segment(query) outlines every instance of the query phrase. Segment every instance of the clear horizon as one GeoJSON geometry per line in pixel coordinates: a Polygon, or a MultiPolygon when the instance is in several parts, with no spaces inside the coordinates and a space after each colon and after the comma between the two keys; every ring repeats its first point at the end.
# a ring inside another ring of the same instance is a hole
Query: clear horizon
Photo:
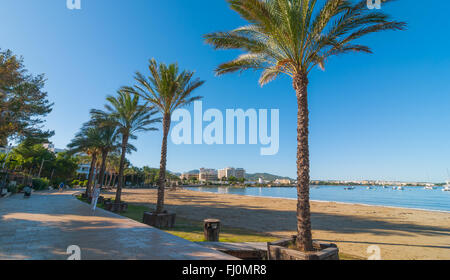
{"type": "MultiPolygon", "coordinates": [[[[258,84],[258,73],[252,72],[215,77],[213,70],[220,63],[234,57],[235,51],[215,51],[203,42],[202,35],[213,31],[228,30],[245,24],[236,13],[230,10],[224,0],[217,0],[207,4],[200,1],[131,1],[82,0],[82,10],[67,10],[65,0],[44,1],[4,0],[1,6],[4,13],[0,20],[0,25],[12,27],[0,29],[0,49],[12,49],[15,54],[23,56],[26,68],[33,74],[46,73],[46,88],[50,101],[55,103],[53,111],[46,119],[45,127],[57,133],[51,140],[57,148],[64,148],[88,119],[90,108],[102,109],[107,95],[113,95],[120,86],[132,85],[135,70],[147,74],[148,59],[154,58],[165,63],[179,62],[181,69],[196,70],[196,76],[207,82],[196,94],[203,96],[204,110],[215,107],[224,113],[226,109],[280,109],[280,150],[276,156],[260,156],[260,145],[175,145],[169,141],[167,169],[179,173],[203,167],[219,169],[229,166],[242,167],[249,173],[267,173],[296,179],[296,116],[295,95],[289,79],[284,77],[261,88],[258,84]]],[[[309,86],[311,121],[310,134],[311,180],[371,180],[443,182],[447,179],[447,170],[450,166],[449,123],[450,86],[447,81],[450,75],[448,46],[450,39],[441,32],[450,28],[450,22],[444,14],[450,7],[448,1],[429,0],[426,5],[417,0],[395,2],[381,7],[394,18],[408,22],[408,30],[403,32],[387,32],[373,35],[361,41],[372,47],[374,55],[347,55],[332,59],[324,70],[313,70],[309,86]]],[[[141,134],[133,143],[139,150],[128,157],[134,166],[159,168],[161,136],[160,132],[141,134]]],[[[193,113],[193,105],[188,108],[193,113]]]]}

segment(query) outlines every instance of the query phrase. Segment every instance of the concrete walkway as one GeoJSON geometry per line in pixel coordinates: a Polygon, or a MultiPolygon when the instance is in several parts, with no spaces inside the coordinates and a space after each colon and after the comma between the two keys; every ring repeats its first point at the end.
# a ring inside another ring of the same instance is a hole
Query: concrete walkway
{"type": "Polygon", "coordinates": [[[67,248],[72,245],[78,246],[81,250],[81,260],[96,260],[100,259],[115,260],[133,259],[158,260],[233,260],[233,257],[188,241],[151,227],[100,209],[93,215],[89,206],[73,197],[74,191],[62,193],[35,193],[28,199],[24,199],[22,195],[17,195],[4,199],[0,199],[0,259],[28,259],[51,260],[64,260],[68,258],[67,248]]]}

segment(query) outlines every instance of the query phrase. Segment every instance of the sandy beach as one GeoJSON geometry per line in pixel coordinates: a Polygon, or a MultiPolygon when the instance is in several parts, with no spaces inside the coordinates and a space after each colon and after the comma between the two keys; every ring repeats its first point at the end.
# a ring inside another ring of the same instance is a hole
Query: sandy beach
{"type": "MultiPolygon", "coordinates": [[[[369,257],[367,250],[369,246],[376,245],[381,248],[381,259],[392,260],[400,259],[405,260],[450,259],[450,213],[372,206],[326,202],[311,202],[312,215],[313,239],[336,243],[342,252],[363,258],[369,257]]],[[[205,193],[185,190],[167,191],[166,198],[166,209],[176,212],[180,216],[195,220],[202,220],[206,218],[219,218],[225,226],[239,227],[281,237],[295,234],[296,226],[296,201],[287,199],[255,197],[223,194],[205,193]]],[[[151,208],[156,201],[156,190],[146,190],[126,189],[123,194],[123,201],[148,205],[151,208]]]]}

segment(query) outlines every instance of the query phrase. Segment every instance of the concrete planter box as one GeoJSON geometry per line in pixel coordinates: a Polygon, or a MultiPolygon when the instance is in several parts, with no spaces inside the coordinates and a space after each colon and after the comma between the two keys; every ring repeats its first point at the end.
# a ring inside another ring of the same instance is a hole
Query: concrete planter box
{"type": "Polygon", "coordinates": [[[111,211],[112,207],[112,203],[109,199],[108,201],[104,201],[104,209],[108,211],[111,211]]]}
{"type": "Polygon", "coordinates": [[[104,202],[104,197],[103,196],[99,196],[97,203],[99,204],[103,204],[104,202]]]}
{"type": "Polygon", "coordinates": [[[274,242],[268,242],[268,259],[271,260],[339,260],[339,250],[335,244],[318,242],[314,242],[313,246],[318,251],[305,253],[300,251],[288,248],[289,245],[296,241],[296,236],[291,238],[278,241],[274,242]]]}
{"type": "Polygon", "coordinates": [[[128,208],[128,204],[123,202],[119,203],[115,203],[110,201],[111,200],[105,200],[104,203],[104,209],[111,212],[119,213],[126,212],[128,208]]]}
{"type": "Polygon", "coordinates": [[[119,213],[126,212],[128,208],[128,204],[123,202],[119,203],[111,203],[111,209],[110,211],[117,213],[119,213]]]}
{"type": "Polygon", "coordinates": [[[143,219],[143,223],[154,227],[161,228],[173,228],[174,224],[175,224],[176,214],[174,213],[166,213],[168,212],[163,213],[145,212],[144,211],[143,219]]]}

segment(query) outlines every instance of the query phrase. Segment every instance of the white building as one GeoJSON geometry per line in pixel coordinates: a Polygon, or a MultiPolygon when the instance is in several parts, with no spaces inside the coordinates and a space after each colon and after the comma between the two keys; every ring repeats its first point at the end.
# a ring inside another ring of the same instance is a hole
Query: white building
{"type": "Polygon", "coordinates": [[[54,145],[49,143],[45,143],[44,145],[43,143],[44,148],[45,148],[55,154],[62,153],[60,152],[64,152],[66,151],[65,149],[61,149],[55,148],[55,146],[54,145]]]}
{"type": "Polygon", "coordinates": [[[224,178],[227,178],[234,177],[238,179],[245,178],[245,170],[242,168],[238,168],[226,167],[228,168],[220,169],[218,172],[218,176],[220,180],[224,178]]]}
{"type": "Polygon", "coordinates": [[[287,179],[276,179],[274,182],[275,184],[280,185],[290,185],[292,183],[291,180],[287,179]]]}
{"type": "Polygon", "coordinates": [[[213,169],[209,169],[201,168],[200,170],[199,177],[199,181],[203,182],[212,181],[217,181],[218,177],[218,173],[217,170],[213,169]]]}
{"type": "Polygon", "coordinates": [[[80,164],[78,167],[77,173],[86,175],[86,177],[89,173],[90,168],[90,164],[80,164]]]}

